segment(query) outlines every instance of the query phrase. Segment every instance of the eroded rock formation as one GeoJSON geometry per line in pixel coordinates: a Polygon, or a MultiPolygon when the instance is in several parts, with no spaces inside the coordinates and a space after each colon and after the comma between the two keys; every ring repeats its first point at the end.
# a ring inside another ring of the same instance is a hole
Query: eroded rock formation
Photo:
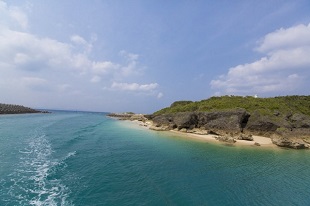
{"type": "Polygon", "coordinates": [[[172,114],[166,114],[150,116],[154,124],[149,128],[157,131],[170,130],[174,129],[175,130],[200,134],[215,134],[219,136],[217,140],[233,143],[233,139],[237,139],[253,141],[252,135],[260,135],[270,137],[273,143],[281,147],[285,147],[299,149],[309,148],[310,144],[310,117],[302,114],[289,114],[282,118],[277,112],[273,116],[265,116],[255,111],[252,115],[243,109],[235,109],[237,110],[209,112],[183,112],[172,114]]]}

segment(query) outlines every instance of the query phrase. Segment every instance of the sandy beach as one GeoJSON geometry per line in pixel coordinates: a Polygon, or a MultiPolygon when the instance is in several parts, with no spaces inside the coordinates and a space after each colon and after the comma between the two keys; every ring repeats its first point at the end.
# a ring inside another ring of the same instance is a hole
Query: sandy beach
{"type": "MultiPolygon", "coordinates": [[[[241,140],[237,140],[236,138],[236,142],[232,145],[241,146],[245,146],[262,147],[275,148],[279,148],[274,144],[273,144],[270,138],[261,136],[257,136],[253,135],[253,141],[241,140]],[[255,145],[257,142],[259,146],[255,145]]],[[[200,140],[205,141],[222,144],[227,144],[227,143],[219,141],[215,139],[216,135],[209,134],[205,135],[190,133],[172,130],[168,131],[164,131],[165,133],[170,134],[171,134],[182,137],[191,138],[200,140]]],[[[140,121],[134,120],[136,121],[132,121],[128,120],[127,123],[132,123],[131,126],[136,126],[142,128],[149,129],[150,125],[151,127],[151,122],[144,123],[140,121]]]]}
{"type": "MultiPolygon", "coordinates": [[[[247,146],[254,146],[259,147],[254,143],[258,143],[260,147],[272,147],[277,148],[277,146],[273,144],[270,138],[261,136],[253,136],[253,141],[241,140],[237,140],[236,138],[236,143],[235,141],[234,145],[247,146]]],[[[221,142],[215,139],[215,137],[216,135],[207,134],[209,135],[203,135],[191,133],[187,133],[178,131],[171,130],[167,132],[171,133],[185,137],[199,139],[204,141],[208,141],[218,143],[224,143],[226,142],[221,142]]]]}

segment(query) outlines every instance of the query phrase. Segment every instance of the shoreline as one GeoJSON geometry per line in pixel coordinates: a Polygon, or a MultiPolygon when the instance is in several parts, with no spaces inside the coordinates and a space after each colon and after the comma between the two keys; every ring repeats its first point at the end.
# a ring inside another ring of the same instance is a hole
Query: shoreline
{"type": "Polygon", "coordinates": [[[281,149],[277,145],[273,144],[270,138],[261,136],[253,135],[253,141],[243,140],[238,140],[237,138],[235,143],[230,143],[217,140],[215,137],[219,136],[218,135],[208,134],[197,134],[172,130],[162,131],[151,130],[150,127],[152,125],[151,121],[146,122],[142,122],[137,120],[123,120],[120,122],[124,122],[129,126],[147,130],[175,136],[191,139],[201,140],[201,141],[213,143],[223,145],[223,144],[227,144],[235,146],[254,147],[260,148],[281,149]],[[256,143],[260,144],[258,145],[254,144],[256,143]]]}
{"type": "Polygon", "coordinates": [[[198,134],[181,132],[179,131],[170,130],[166,132],[168,132],[172,134],[174,134],[187,137],[190,138],[203,140],[204,141],[217,143],[222,144],[229,144],[239,146],[246,146],[263,147],[274,148],[278,148],[278,146],[274,145],[271,140],[270,138],[261,136],[253,136],[253,141],[244,140],[240,140],[236,139],[235,141],[237,142],[233,143],[229,143],[221,141],[220,141],[215,138],[217,135],[208,134],[202,135],[198,134]],[[260,145],[255,145],[255,143],[257,143],[260,145]]]}

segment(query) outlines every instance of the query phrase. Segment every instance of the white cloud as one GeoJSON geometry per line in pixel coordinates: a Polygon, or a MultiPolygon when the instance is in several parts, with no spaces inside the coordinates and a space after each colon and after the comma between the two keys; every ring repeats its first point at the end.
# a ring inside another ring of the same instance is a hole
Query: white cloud
{"type": "Polygon", "coordinates": [[[111,86],[111,89],[117,90],[132,91],[152,91],[158,87],[158,84],[156,83],[145,84],[131,83],[121,83],[113,82],[111,86]]]}
{"type": "Polygon", "coordinates": [[[85,39],[78,35],[74,35],[72,36],[71,37],[71,41],[77,44],[87,45],[88,44],[86,40],[85,39]]]}
{"type": "Polygon", "coordinates": [[[18,22],[20,26],[24,29],[27,29],[28,27],[28,19],[25,13],[22,12],[22,11],[15,7],[14,7],[9,10],[10,15],[14,20],[18,22]]]}
{"type": "Polygon", "coordinates": [[[271,52],[275,50],[294,48],[304,47],[306,45],[310,45],[310,24],[306,25],[302,24],[291,28],[285,29],[282,28],[274,32],[267,34],[263,39],[260,45],[256,50],[262,52],[271,52]]]}
{"type": "Polygon", "coordinates": [[[125,57],[129,62],[138,60],[139,56],[140,55],[136,54],[130,53],[124,50],[123,50],[119,52],[121,56],[125,57]]]}
{"type": "MultiPolygon", "coordinates": [[[[158,92],[156,90],[158,83],[143,84],[133,83],[116,83],[119,82],[135,82],[136,78],[144,75],[144,67],[140,65],[139,59],[139,55],[122,50],[116,56],[119,60],[112,61],[93,53],[94,42],[97,41],[97,34],[91,34],[89,39],[85,38],[78,34],[68,35],[69,41],[61,41],[48,37],[36,35],[26,29],[32,25],[28,21],[27,15],[18,8],[9,7],[6,3],[0,0],[0,90],[2,101],[13,102],[25,102],[30,103],[34,101],[36,105],[60,108],[56,105],[66,105],[80,103],[84,108],[82,101],[85,105],[94,103],[90,99],[103,99],[104,94],[101,88],[128,93],[128,91],[135,92],[142,96],[149,95],[156,96],[158,92]]],[[[113,100],[114,92],[111,92],[111,103],[113,100]]]]}
{"type": "Polygon", "coordinates": [[[7,27],[12,26],[10,27],[15,27],[23,29],[27,29],[28,27],[28,18],[26,14],[23,11],[16,7],[8,6],[6,2],[0,0],[0,27],[7,27]]]}
{"type": "Polygon", "coordinates": [[[17,70],[30,71],[61,71],[64,75],[68,75],[68,72],[83,74],[95,75],[101,77],[108,75],[112,77],[112,79],[122,80],[124,78],[141,74],[141,69],[138,63],[138,55],[125,52],[127,56],[123,56],[126,60],[125,64],[121,64],[109,61],[93,61],[88,55],[87,49],[89,49],[88,43],[81,37],[77,35],[72,36],[71,40],[76,44],[87,45],[83,50],[74,51],[73,47],[70,43],[65,43],[49,38],[41,38],[29,33],[12,30],[4,27],[0,27],[0,65],[6,65],[6,67],[1,67],[2,70],[9,67],[17,70]]]}
{"type": "Polygon", "coordinates": [[[229,93],[240,94],[265,93],[270,93],[274,92],[283,93],[297,90],[299,86],[309,78],[310,70],[310,24],[308,25],[299,25],[286,29],[281,29],[266,35],[256,50],[265,53],[266,56],[254,62],[246,64],[242,64],[235,67],[230,68],[227,74],[221,76],[217,79],[211,81],[210,83],[211,87],[218,90],[217,93],[221,93],[225,94],[229,93]]]}
{"type": "Polygon", "coordinates": [[[163,97],[163,93],[161,92],[159,92],[157,96],[158,99],[161,99],[163,97]]]}
{"type": "Polygon", "coordinates": [[[100,75],[104,75],[117,70],[120,68],[120,65],[117,64],[109,61],[104,61],[100,62],[93,62],[92,65],[92,69],[93,73],[100,75]]]}
{"type": "Polygon", "coordinates": [[[70,37],[71,41],[67,43],[45,37],[40,37],[23,30],[13,25],[13,21],[25,29],[28,24],[27,15],[16,7],[10,7],[4,2],[0,0],[0,70],[4,70],[8,68],[18,71],[31,72],[37,71],[44,72],[49,72],[54,71],[61,72],[63,76],[72,73],[86,75],[92,83],[94,81],[93,76],[97,76],[97,80],[106,76],[112,80],[122,81],[127,78],[137,75],[141,75],[143,70],[138,61],[139,55],[127,52],[123,50],[120,53],[121,57],[126,60],[123,64],[105,60],[91,60],[90,55],[94,42],[97,41],[97,35],[92,33],[89,42],[79,35],[75,34],[70,37]]]}
{"type": "Polygon", "coordinates": [[[101,81],[101,77],[99,76],[94,76],[90,81],[93,83],[97,83],[101,81]]]}
{"type": "Polygon", "coordinates": [[[2,51],[0,55],[0,61],[7,64],[12,66],[20,70],[39,70],[45,68],[59,69],[59,68],[82,69],[87,66],[87,63],[82,64],[80,63],[82,58],[87,59],[84,54],[74,54],[68,44],[57,41],[52,39],[46,38],[40,38],[28,33],[15,31],[8,29],[4,28],[0,29],[0,50],[2,51]]]}
{"type": "Polygon", "coordinates": [[[49,82],[49,81],[43,78],[35,77],[24,77],[22,78],[21,79],[21,85],[25,88],[30,88],[31,90],[38,91],[44,91],[42,92],[49,91],[51,88],[49,82]]]}
{"type": "MultiPolygon", "coordinates": [[[[72,37],[70,38],[72,42],[78,45],[79,45],[83,46],[86,53],[92,52],[91,51],[93,47],[92,43],[88,43],[84,38],[78,35],[72,35],[74,36],[70,36],[72,37]]],[[[92,37],[92,41],[94,40],[92,37]]]]}
{"type": "Polygon", "coordinates": [[[135,75],[141,75],[142,71],[143,70],[138,67],[137,68],[139,56],[140,55],[136,54],[130,53],[126,51],[122,50],[121,52],[120,50],[120,55],[127,60],[127,65],[121,67],[120,70],[120,74],[123,76],[129,76],[134,74],[135,75]]]}

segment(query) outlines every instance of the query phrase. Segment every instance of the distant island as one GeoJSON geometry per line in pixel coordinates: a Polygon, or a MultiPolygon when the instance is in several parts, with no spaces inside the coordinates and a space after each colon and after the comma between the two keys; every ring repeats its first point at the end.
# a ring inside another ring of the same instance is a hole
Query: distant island
{"type": "Polygon", "coordinates": [[[7,114],[18,114],[35,113],[49,113],[46,111],[41,111],[37,110],[27,107],[19,105],[10,104],[6,104],[0,103],[0,115],[7,114]]]}
{"type": "MultiPolygon", "coordinates": [[[[175,131],[200,135],[214,135],[214,139],[232,144],[239,140],[251,141],[255,141],[255,136],[259,136],[268,137],[272,143],[278,146],[297,149],[303,149],[310,148],[310,96],[284,96],[268,98],[260,98],[249,96],[222,96],[220,97],[212,97],[208,99],[194,102],[192,101],[178,101],[171,104],[171,106],[160,110],[150,115],[139,115],[130,113],[124,114],[110,114],[109,116],[115,117],[122,119],[137,120],[143,122],[143,124],[153,130],[162,131],[175,131]]],[[[260,145],[257,141],[253,145],[260,145]]]]}

